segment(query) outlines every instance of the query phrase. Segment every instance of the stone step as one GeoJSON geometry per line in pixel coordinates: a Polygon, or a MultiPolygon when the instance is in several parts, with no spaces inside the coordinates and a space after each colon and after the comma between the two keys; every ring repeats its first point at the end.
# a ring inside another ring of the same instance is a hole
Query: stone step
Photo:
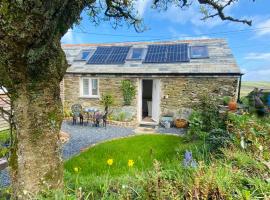
{"type": "Polygon", "coordinates": [[[135,133],[155,133],[156,132],[155,128],[149,127],[138,127],[135,129],[135,133]]]}

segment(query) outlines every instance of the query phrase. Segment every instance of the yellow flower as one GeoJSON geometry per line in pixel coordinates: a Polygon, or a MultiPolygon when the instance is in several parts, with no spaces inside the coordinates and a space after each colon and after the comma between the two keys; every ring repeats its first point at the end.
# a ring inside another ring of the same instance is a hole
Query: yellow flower
{"type": "Polygon", "coordinates": [[[74,170],[75,173],[78,173],[79,172],[79,168],[77,167],[75,167],[74,170]]]}
{"type": "Polygon", "coordinates": [[[110,167],[113,163],[113,159],[108,159],[107,162],[107,163],[110,167]]]}
{"type": "Polygon", "coordinates": [[[134,163],[134,161],[132,160],[128,160],[128,165],[129,167],[133,167],[134,163]]]}

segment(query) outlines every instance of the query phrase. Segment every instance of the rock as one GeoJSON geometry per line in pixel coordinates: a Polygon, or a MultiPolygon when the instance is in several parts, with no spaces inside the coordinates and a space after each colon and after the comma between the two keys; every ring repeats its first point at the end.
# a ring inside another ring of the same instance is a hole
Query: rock
{"type": "Polygon", "coordinates": [[[61,131],[60,132],[60,140],[62,144],[63,144],[69,141],[70,135],[68,133],[61,131]]]}
{"type": "Polygon", "coordinates": [[[0,170],[1,170],[5,169],[8,165],[7,159],[5,158],[0,158],[0,170]]]}

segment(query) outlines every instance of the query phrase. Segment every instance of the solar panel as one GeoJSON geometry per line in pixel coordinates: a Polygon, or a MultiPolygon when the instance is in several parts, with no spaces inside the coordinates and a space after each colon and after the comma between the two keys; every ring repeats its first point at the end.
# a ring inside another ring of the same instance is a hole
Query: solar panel
{"type": "Polygon", "coordinates": [[[108,57],[106,61],[106,64],[120,64],[124,63],[130,48],[131,47],[112,47],[112,49],[111,53],[108,57]]]}
{"type": "Polygon", "coordinates": [[[130,47],[125,46],[125,47],[116,46],[114,47],[98,47],[92,57],[89,59],[88,64],[120,64],[124,63],[130,47]]]}
{"type": "Polygon", "coordinates": [[[171,45],[149,45],[146,57],[144,61],[146,63],[168,63],[183,62],[187,62],[189,61],[188,50],[188,44],[173,44],[171,45]]]}
{"type": "Polygon", "coordinates": [[[111,47],[97,47],[96,51],[94,53],[90,59],[89,58],[88,64],[105,64],[105,62],[108,56],[111,52],[111,47]]]}

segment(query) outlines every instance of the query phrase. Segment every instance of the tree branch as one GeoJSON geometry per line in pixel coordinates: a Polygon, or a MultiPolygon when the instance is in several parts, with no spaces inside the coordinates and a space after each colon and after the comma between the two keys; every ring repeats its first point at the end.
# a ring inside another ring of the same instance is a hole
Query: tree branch
{"type": "MultiPolygon", "coordinates": [[[[205,4],[211,6],[214,10],[218,11],[214,14],[207,15],[201,19],[203,20],[207,20],[205,19],[212,18],[218,16],[221,18],[219,19],[226,20],[236,22],[238,22],[246,24],[250,26],[252,25],[252,21],[251,20],[241,19],[235,18],[230,16],[226,16],[224,13],[224,9],[229,6],[233,3],[239,0],[230,0],[226,3],[223,5],[218,2],[220,1],[210,0],[199,0],[197,1],[201,4],[205,4]]],[[[252,0],[254,1],[256,0],[252,0]]]]}

